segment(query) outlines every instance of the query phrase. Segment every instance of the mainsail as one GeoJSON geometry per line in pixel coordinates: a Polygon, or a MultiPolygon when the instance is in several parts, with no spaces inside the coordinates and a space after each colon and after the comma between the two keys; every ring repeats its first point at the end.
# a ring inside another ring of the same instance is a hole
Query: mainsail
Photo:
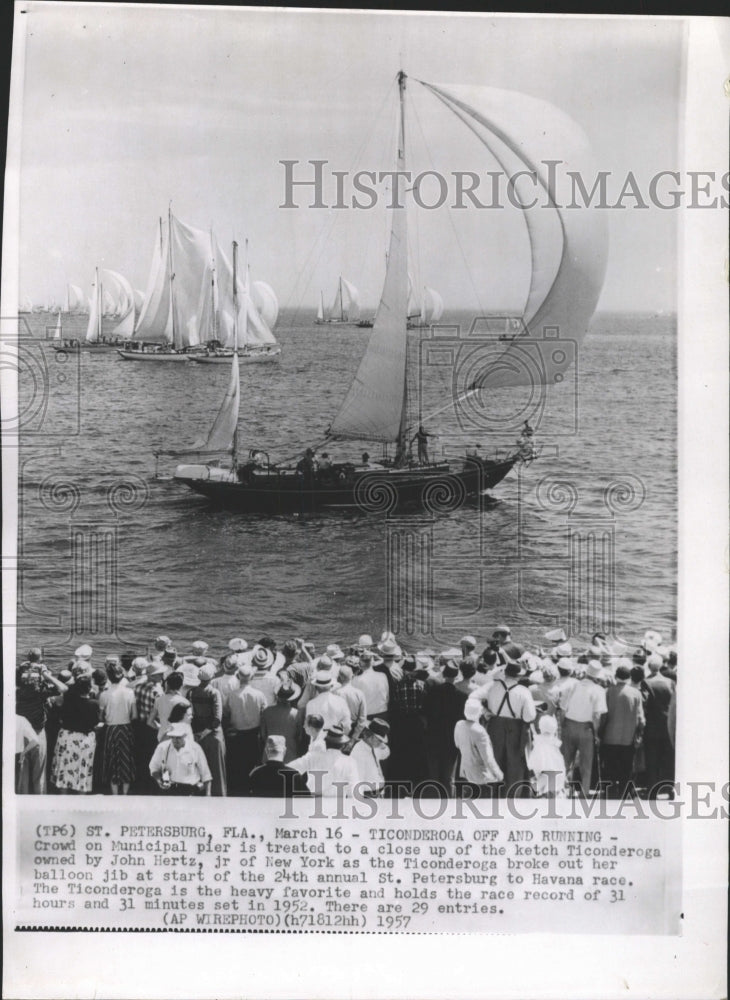
{"type": "Polygon", "coordinates": [[[237,336],[237,343],[240,348],[277,344],[276,338],[254,303],[248,272],[248,266],[244,265],[243,281],[240,273],[236,276],[235,289],[241,288],[241,296],[236,295],[236,305],[233,298],[234,282],[233,266],[214,238],[217,280],[219,329],[218,338],[224,347],[232,348],[237,336]],[[238,333],[233,318],[237,318],[238,333]]]}
{"type": "Polygon", "coordinates": [[[155,241],[149,277],[143,305],[133,335],[134,340],[144,342],[171,345],[173,340],[173,331],[171,300],[169,258],[169,226],[164,226],[160,218],[158,235],[155,241]]]}
{"type": "Polygon", "coordinates": [[[548,163],[560,164],[562,177],[575,170],[583,177],[595,176],[592,154],[586,137],[571,118],[546,101],[515,92],[475,86],[441,86],[423,84],[472,130],[512,179],[526,171],[515,183],[516,194],[527,207],[537,196],[537,206],[523,210],[532,252],[532,275],[522,318],[530,337],[519,337],[474,381],[476,388],[548,384],[558,381],[573,362],[574,350],[555,349],[557,338],[572,346],[582,342],[599,298],[605,274],[608,247],[607,220],[600,210],[590,207],[562,209],[569,199],[552,189],[548,163]]]}
{"type": "MultiPolygon", "coordinates": [[[[407,299],[408,295],[407,256],[407,223],[405,206],[392,210],[391,230],[384,285],[368,344],[358,370],[340,409],[332,423],[330,432],[333,437],[392,442],[402,436],[406,410],[407,299]]],[[[397,171],[405,171],[403,104],[405,76],[399,76],[401,111],[397,155],[397,171]]]]}

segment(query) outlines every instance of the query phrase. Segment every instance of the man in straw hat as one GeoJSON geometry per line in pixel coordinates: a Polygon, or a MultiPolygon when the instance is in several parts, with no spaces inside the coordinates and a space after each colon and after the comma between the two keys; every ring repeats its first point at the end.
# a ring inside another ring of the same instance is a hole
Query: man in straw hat
{"type": "Polygon", "coordinates": [[[594,756],[598,748],[598,736],[603,718],[607,713],[606,693],[600,682],[603,676],[603,669],[599,661],[591,660],[586,666],[584,675],[561,699],[561,707],[563,712],[562,743],[567,775],[570,776],[572,767],[578,762],[580,769],[580,788],[583,796],[587,797],[590,791],[594,756]]]}
{"type": "Polygon", "coordinates": [[[324,720],[325,729],[330,729],[337,724],[348,734],[352,726],[352,720],[347,702],[334,691],[336,680],[336,668],[334,662],[326,656],[321,656],[313,676],[314,697],[309,700],[300,711],[302,720],[308,715],[313,714],[321,715],[324,720]]]}
{"type": "Polygon", "coordinates": [[[149,764],[150,774],[164,794],[173,795],[210,795],[211,787],[211,776],[205,756],[198,744],[191,738],[189,728],[180,722],[172,725],[168,731],[169,738],[159,744],[149,764]]]}
{"type": "Polygon", "coordinates": [[[428,685],[424,703],[424,711],[426,722],[428,777],[439,784],[448,796],[452,794],[457,751],[454,741],[455,726],[463,717],[463,710],[468,695],[456,688],[456,681],[459,675],[459,668],[451,661],[443,666],[441,673],[442,682],[428,685]]]}
{"type": "Polygon", "coordinates": [[[527,768],[525,755],[530,725],[536,717],[536,707],[528,688],[518,683],[524,672],[521,663],[509,661],[504,668],[504,677],[496,677],[486,693],[485,702],[491,716],[488,722],[487,731],[492,743],[495,759],[504,776],[503,785],[499,790],[509,796],[523,796],[526,790],[527,768]]]}
{"type": "Polygon", "coordinates": [[[366,649],[361,652],[359,660],[361,669],[359,674],[352,680],[352,685],[364,695],[368,722],[378,718],[388,721],[389,698],[390,690],[387,676],[383,673],[373,669],[374,655],[370,649],[366,649]]]}

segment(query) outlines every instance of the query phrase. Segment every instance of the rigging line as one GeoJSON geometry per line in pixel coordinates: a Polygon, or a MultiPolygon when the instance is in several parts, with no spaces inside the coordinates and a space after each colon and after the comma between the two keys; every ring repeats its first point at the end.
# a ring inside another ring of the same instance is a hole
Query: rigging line
{"type": "MultiPolygon", "coordinates": [[[[291,322],[296,321],[301,309],[301,299],[309,287],[311,282],[314,269],[322,258],[325,242],[329,237],[337,221],[338,216],[334,215],[326,220],[320,233],[316,238],[313,245],[297,275],[292,291],[285,303],[285,307],[289,307],[292,300],[298,298],[299,304],[296,308],[291,322]],[[310,276],[307,278],[301,293],[297,293],[297,289],[311,261],[312,270],[310,276]],[[312,262],[311,260],[320,241],[323,245],[312,262]]],[[[376,125],[380,121],[385,105],[390,99],[396,85],[395,81],[392,81],[385,93],[371,124],[353,158],[349,172],[352,173],[354,167],[360,160],[367,145],[371,141],[376,125]]]]}
{"type": "MultiPolygon", "coordinates": [[[[474,295],[479,310],[481,314],[486,315],[487,311],[482,304],[480,295],[477,289],[457,230],[456,230],[451,212],[447,212],[447,217],[452,230],[464,264],[464,268],[474,295]]],[[[415,113],[415,119],[421,133],[422,139],[429,159],[433,167],[436,168],[436,163],[432,155],[424,134],[420,119],[415,113]]],[[[431,92],[429,86],[420,80],[416,81],[431,92]]]]}

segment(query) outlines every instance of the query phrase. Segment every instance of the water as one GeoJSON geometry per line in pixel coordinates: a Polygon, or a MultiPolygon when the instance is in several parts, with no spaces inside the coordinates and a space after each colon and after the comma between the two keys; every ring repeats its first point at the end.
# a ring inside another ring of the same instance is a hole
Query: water
{"type": "MultiPolygon", "coordinates": [[[[230,375],[228,366],[125,363],[112,352],[58,358],[48,344],[32,341],[23,347],[20,369],[21,410],[26,430],[21,443],[18,646],[42,645],[50,663],[60,664],[84,638],[101,655],[127,648],[143,652],[160,632],[171,636],[180,648],[203,636],[217,651],[235,634],[254,641],[264,634],[349,643],[365,630],[377,635],[386,626],[388,581],[400,597],[391,622],[408,648],[451,645],[466,631],[483,641],[500,622],[526,641],[537,642],[546,629],[567,624],[584,638],[602,623],[633,643],[651,626],[668,638],[675,635],[677,598],[676,325],[673,316],[597,315],[570,377],[546,396],[538,429],[541,459],[498,484],[484,510],[472,504],[440,517],[325,514],[317,517],[262,517],[220,512],[182,486],[154,479],[156,449],[188,447],[211,423],[230,375]],[[430,547],[430,562],[406,560],[396,572],[388,570],[387,541],[408,537],[430,547]],[[100,552],[107,581],[101,589],[87,567],[100,552]],[[606,550],[593,550],[591,537],[605,540],[606,550]],[[38,387],[51,386],[44,410],[38,387]]],[[[241,448],[261,447],[283,460],[323,437],[367,343],[368,329],[317,326],[290,314],[276,331],[283,349],[279,364],[241,366],[241,448]]],[[[542,401],[526,391],[495,390],[481,409],[470,410],[465,433],[452,411],[427,419],[468,376],[471,364],[458,342],[418,366],[426,428],[441,435],[430,446],[436,455],[463,455],[465,444],[480,442],[485,450],[515,442],[514,427],[542,401]]],[[[42,337],[53,318],[40,314],[27,317],[33,337],[42,337]]],[[[328,448],[334,458],[359,456],[363,446],[340,443],[328,448]]],[[[64,335],[84,334],[85,317],[64,317],[64,335]]],[[[411,357],[425,356],[419,333],[411,334],[411,357]]],[[[175,460],[166,460],[159,470],[170,474],[175,460]]],[[[365,445],[376,459],[380,448],[365,445]]]]}

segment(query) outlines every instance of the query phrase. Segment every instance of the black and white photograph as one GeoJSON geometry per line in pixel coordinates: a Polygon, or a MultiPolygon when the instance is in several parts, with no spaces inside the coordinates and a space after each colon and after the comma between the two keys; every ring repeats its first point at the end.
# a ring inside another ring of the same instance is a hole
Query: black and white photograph
{"type": "MultiPolygon", "coordinates": [[[[708,18],[484,14],[138,4],[33,2],[14,6],[2,273],[2,374],[5,885],[4,923],[17,957],[6,977],[7,996],[241,996],[239,980],[202,976],[179,934],[199,932],[206,950],[261,957],[244,992],[264,996],[486,996],[468,970],[427,978],[431,934],[458,964],[460,934],[517,957],[529,933],[540,956],[579,940],[601,956],[593,982],[556,969],[553,987],[566,996],[723,996],[727,802],[727,427],[728,20],[708,18]],[[173,980],[145,979],[112,949],[112,931],[130,934],[130,954],[180,956],[173,980]],[[414,979],[385,964],[381,986],[359,976],[370,950],[402,942],[414,979]],[[296,965],[310,941],[326,955],[336,932],[343,953],[327,986],[296,965]],[[99,947],[98,965],[68,967],[68,931],[99,947]],[[610,940],[624,942],[623,964],[608,960],[610,940]]],[[[537,961],[519,989],[496,977],[490,997],[548,990],[537,961]]]]}

